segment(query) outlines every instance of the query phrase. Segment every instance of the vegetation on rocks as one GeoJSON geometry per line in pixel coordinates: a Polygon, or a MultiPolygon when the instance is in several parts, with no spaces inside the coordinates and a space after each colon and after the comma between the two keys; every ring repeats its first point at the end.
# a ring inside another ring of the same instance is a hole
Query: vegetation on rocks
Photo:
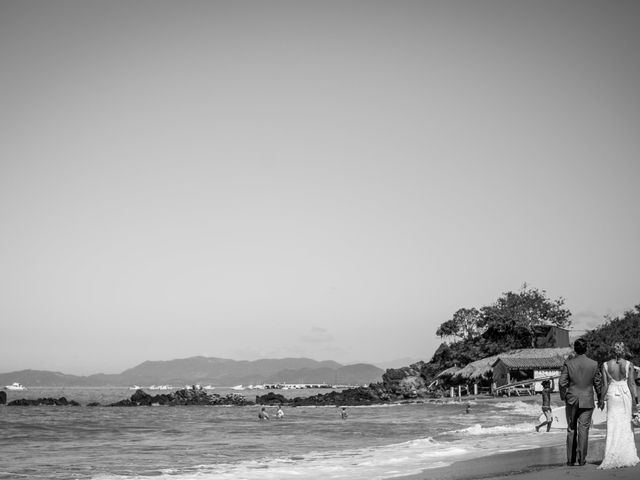
{"type": "Polygon", "coordinates": [[[493,304],[479,308],[462,308],[455,312],[452,318],[441,324],[435,334],[450,342],[442,343],[429,362],[423,366],[423,374],[428,381],[440,372],[454,366],[463,366],[474,361],[516,349],[539,347],[545,346],[535,344],[537,328],[544,326],[555,326],[568,329],[571,325],[571,311],[564,307],[564,298],[552,299],[548,298],[546,291],[532,288],[525,283],[519,292],[504,292],[493,304]]]}
{"type": "Polygon", "coordinates": [[[139,389],[129,398],[109,405],[110,406],[140,406],[163,405],[171,406],[182,405],[233,405],[238,406],[253,405],[253,402],[246,400],[244,396],[238,394],[232,393],[222,396],[218,394],[208,394],[206,391],[197,389],[183,389],[175,392],[153,396],[139,389]]]}
{"type": "Polygon", "coordinates": [[[57,398],[48,398],[28,399],[19,399],[12,401],[7,404],[9,406],[41,406],[45,405],[50,406],[80,406],[80,404],[73,400],[68,400],[64,397],[57,398]]]}
{"type": "Polygon", "coordinates": [[[640,366],[640,303],[630,310],[618,317],[608,317],[604,323],[595,329],[589,331],[582,337],[588,342],[588,348],[587,355],[599,362],[603,362],[614,357],[613,345],[617,342],[623,342],[627,348],[629,354],[628,359],[632,361],[636,366],[640,366]]]}

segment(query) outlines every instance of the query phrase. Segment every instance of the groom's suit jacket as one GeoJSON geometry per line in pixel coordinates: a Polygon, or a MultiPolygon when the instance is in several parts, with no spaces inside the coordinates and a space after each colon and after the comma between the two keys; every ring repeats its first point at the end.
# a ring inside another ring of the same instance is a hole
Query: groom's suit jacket
{"type": "Polygon", "coordinates": [[[559,382],[560,394],[561,398],[569,405],[577,404],[578,408],[595,408],[594,393],[594,388],[599,399],[601,394],[602,384],[602,380],[597,362],[583,355],[579,355],[566,361],[562,368],[559,382]]]}

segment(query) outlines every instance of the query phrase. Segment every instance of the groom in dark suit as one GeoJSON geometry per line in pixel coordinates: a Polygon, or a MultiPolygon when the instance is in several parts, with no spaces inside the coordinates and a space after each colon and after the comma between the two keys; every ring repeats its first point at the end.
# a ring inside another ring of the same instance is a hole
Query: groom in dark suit
{"type": "Polygon", "coordinates": [[[594,388],[598,398],[598,407],[602,402],[601,396],[602,380],[597,362],[585,356],[587,345],[585,340],[579,338],[574,343],[575,357],[566,360],[562,368],[561,375],[559,380],[560,398],[566,402],[567,436],[567,465],[573,466],[576,462],[581,466],[585,464],[588,447],[588,437],[593,411],[595,407],[594,394],[594,388]]]}

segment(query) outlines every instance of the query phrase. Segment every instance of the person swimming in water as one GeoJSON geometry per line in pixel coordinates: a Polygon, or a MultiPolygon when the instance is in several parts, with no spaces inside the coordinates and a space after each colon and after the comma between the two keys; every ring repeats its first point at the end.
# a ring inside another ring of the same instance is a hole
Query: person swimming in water
{"type": "Polygon", "coordinates": [[[261,420],[269,420],[269,416],[266,410],[266,407],[262,406],[261,410],[258,415],[258,418],[261,420]]]}

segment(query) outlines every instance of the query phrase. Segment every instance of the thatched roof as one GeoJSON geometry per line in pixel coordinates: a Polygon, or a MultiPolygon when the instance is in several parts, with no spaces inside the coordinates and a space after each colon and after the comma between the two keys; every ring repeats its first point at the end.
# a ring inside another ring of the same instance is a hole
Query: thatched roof
{"type": "Polygon", "coordinates": [[[510,370],[559,370],[562,366],[565,360],[565,358],[559,356],[544,358],[516,358],[499,356],[492,366],[495,367],[498,363],[502,363],[510,370]]]}
{"type": "Polygon", "coordinates": [[[453,366],[453,367],[448,368],[438,373],[435,378],[440,378],[444,377],[451,376],[461,370],[461,368],[457,366],[453,366]]]}
{"type": "Polygon", "coordinates": [[[471,363],[467,365],[452,376],[453,379],[460,380],[475,380],[488,377],[492,370],[492,366],[499,358],[503,359],[508,358],[519,358],[536,359],[560,357],[564,361],[570,354],[573,350],[569,347],[561,348],[518,349],[506,352],[479,360],[471,363]]]}
{"type": "Polygon", "coordinates": [[[452,376],[453,379],[460,380],[473,380],[485,377],[491,372],[493,363],[497,360],[498,356],[497,355],[475,361],[465,366],[452,376]]]}

